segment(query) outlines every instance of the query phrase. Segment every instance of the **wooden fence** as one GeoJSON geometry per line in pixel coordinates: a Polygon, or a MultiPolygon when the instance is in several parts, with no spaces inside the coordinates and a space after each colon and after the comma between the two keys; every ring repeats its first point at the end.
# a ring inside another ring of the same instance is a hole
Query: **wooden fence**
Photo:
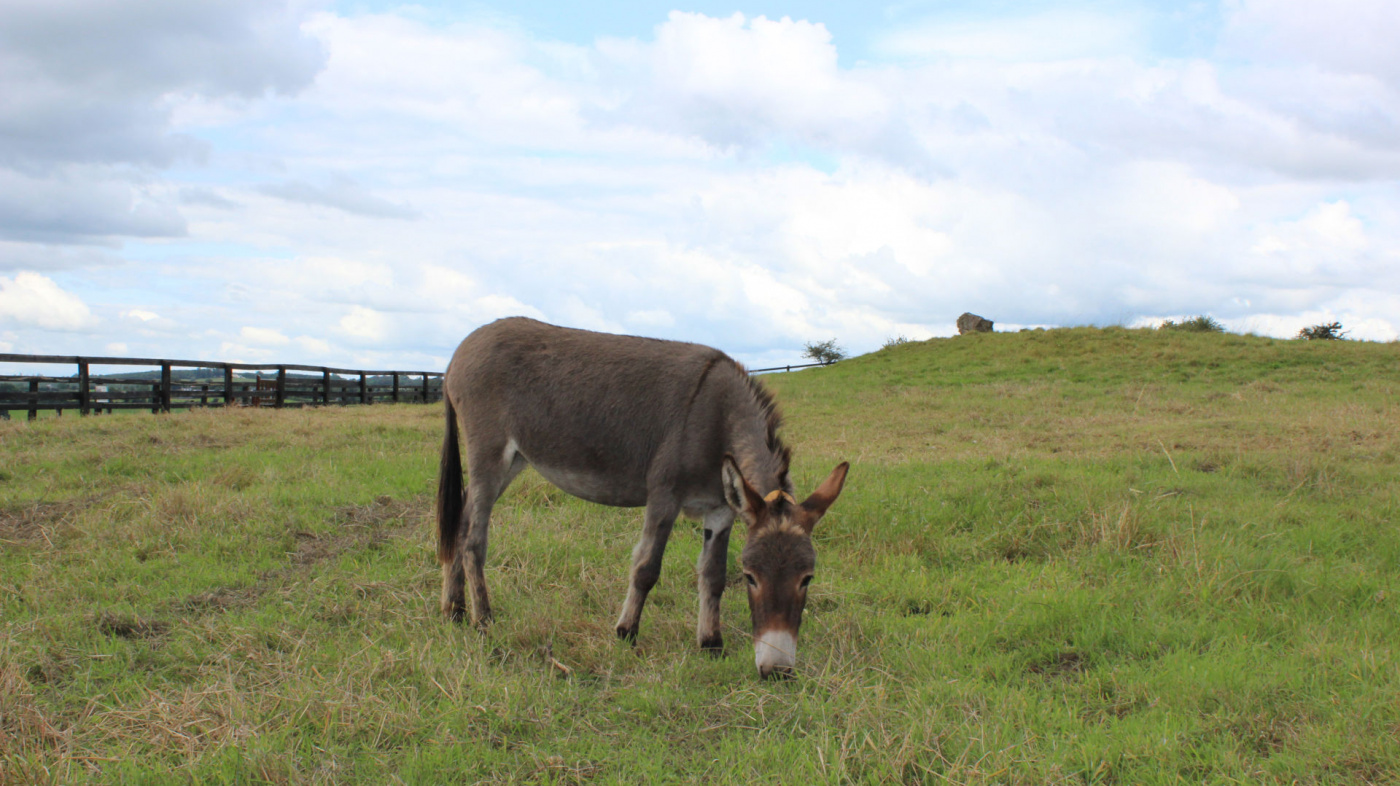
{"type": "MultiPolygon", "coordinates": [[[[371,404],[377,401],[428,403],[441,400],[442,372],[415,371],[377,371],[288,364],[256,364],[156,359],[33,355],[0,353],[0,362],[75,365],[78,373],[70,377],[0,375],[0,419],[10,419],[10,410],[26,410],[31,421],[43,410],[77,410],[84,415],[124,409],[149,409],[153,414],[179,408],[219,406],[267,406],[276,408],[327,405],[371,404]],[[159,376],[149,378],[90,374],[90,366],[159,366],[159,376]],[[174,380],[174,368],[191,368],[210,372],[211,379],[174,380]],[[255,378],[235,377],[235,371],[255,371],[255,378]],[[313,372],[309,375],[291,375],[287,372],[313,372]]],[[[752,374],[783,372],[827,365],[831,363],[809,363],[750,370],[752,374]]]]}
{"type": "Polygon", "coordinates": [[[0,353],[0,362],[76,365],[75,376],[0,376],[0,416],[8,420],[11,410],[25,410],[32,421],[41,410],[76,410],[84,415],[121,409],[148,409],[154,413],[180,408],[219,406],[298,407],[312,405],[372,404],[377,401],[432,403],[441,400],[442,373],[421,371],[379,371],[287,364],[256,364],[157,359],[28,355],[0,353]],[[132,366],[159,367],[149,378],[90,374],[90,366],[132,366]],[[210,372],[187,380],[174,380],[175,368],[190,368],[210,372]],[[254,378],[235,376],[236,371],[255,372],[254,378]]]}
{"type": "Polygon", "coordinates": [[[788,372],[798,369],[827,366],[833,364],[838,361],[829,361],[804,364],[799,364],[767,368],[754,369],[750,369],[749,373],[753,375],[765,373],[788,372]]]}

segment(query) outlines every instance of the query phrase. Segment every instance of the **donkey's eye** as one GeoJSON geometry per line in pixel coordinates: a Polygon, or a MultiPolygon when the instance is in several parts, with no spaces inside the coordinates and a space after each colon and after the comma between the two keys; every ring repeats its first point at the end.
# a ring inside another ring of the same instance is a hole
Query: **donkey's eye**
{"type": "Polygon", "coordinates": [[[747,582],[750,587],[757,587],[757,581],[753,574],[745,573],[745,577],[747,582]]]}
{"type": "Polygon", "coordinates": [[[803,578],[800,583],[800,587],[805,589],[809,585],[813,578],[812,574],[803,578]]]}

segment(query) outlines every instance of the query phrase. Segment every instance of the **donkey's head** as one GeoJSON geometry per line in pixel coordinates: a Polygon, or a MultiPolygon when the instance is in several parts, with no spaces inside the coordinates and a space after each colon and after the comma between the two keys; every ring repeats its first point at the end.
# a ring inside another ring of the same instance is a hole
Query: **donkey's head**
{"type": "Polygon", "coordinates": [[[752,618],[756,665],[762,677],[792,674],[796,659],[796,644],[809,584],[814,576],[815,554],[811,539],[812,530],[841,492],[849,465],[843,461],[808,498],[800,503],[786,490],[780,487],[765,494],[755,489],[744,476],[732,457],[726,456],[721,470],[726,500],[748,527],[747,543],[741,555],[752,618]]]}

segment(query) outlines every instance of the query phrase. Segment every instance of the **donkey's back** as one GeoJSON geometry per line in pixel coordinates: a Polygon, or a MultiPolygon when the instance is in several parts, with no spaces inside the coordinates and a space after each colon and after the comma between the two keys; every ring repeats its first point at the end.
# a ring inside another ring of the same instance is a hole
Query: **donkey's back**
{"type": "Polygon", "coordinates": [[[518,455],[563,490],[590,501],[621,506],[645,506],[647,499],[647,480],[657,472],[686,474],[698,461],[710,472],[718,500],[718,438],[723,412],[714,395],[702,396],[706,375],[715,364],[734,362],[717,350],[701,345],[564,328],[521,317],[498,320],[475,331],[457,348],[446,375],[445,394],[465,427],[469,467],[496,460],[503,453],[518,455]],[[717,455],[693,455],[699,447],[717,455]]]}

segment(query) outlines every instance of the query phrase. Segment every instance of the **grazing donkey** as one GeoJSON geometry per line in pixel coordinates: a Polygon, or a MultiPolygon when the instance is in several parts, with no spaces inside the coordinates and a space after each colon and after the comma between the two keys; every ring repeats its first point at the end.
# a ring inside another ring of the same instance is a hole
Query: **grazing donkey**
{"type": "Polygon", "coordinates": [[[666,543],[678,513],[703,521],[704,541],[699,562],[699,646],[711,652],[721,652],[720,599],[725,586],[730,528],[737,514],[749,528],[742,559],[752,616],[756,666],[762,676],[792,673],[796,641],[815,561],[811,530],[841,492],[849,464],[841,463],[808,499],[797,502],[789,475],[789,451],[777,434],[781,420],[770,394],[737,363],[718,350],[700,345],[556,327],[526,318],[507,318],[470,333],[455,352],[444,379],[446,429],[441,458],[437,508],[439,559],[443,566],[442,611],[456,621],[464,620],[469,589],[472,622],[484,626],[492,616],[483,574],[492,505],[527,463],[559,488],[585,500],[613,506],[645,507],[643,533],[633,553],[629,590],[615,630],[620,637],[634,642],[646,597],[658,579],[666,543]],[[458,420],[465,433],[469,481],[464,493],[458,441],[458,420]]]}

